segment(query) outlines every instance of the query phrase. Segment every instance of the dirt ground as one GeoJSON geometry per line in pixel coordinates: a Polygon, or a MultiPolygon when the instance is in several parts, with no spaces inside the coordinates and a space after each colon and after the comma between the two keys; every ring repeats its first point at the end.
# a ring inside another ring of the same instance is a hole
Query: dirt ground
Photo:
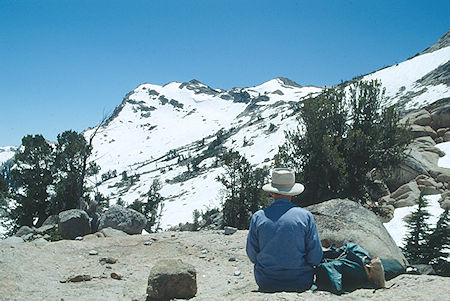
{"type": "Polygon", "coordinates": [[[142,301],[146,300],[147,279],[151,268],[159,259],[178,258],[195,266],[197,273],[198,293],[192,300],[375,300],[450,300],[450,279],[436,276],[402,275],[387,282],[388,289],[362,289],[341,296],[337,296],[327,292],[279,293],[268,294],[258,292],[253,276],[253,267],[245,253],[245,242],[248,231],[239,231],[232,235],[224,235],[222,231],[203,231],[199,232],[165,232],[145,235],[99,238],[91,236],[81,241],[63,241],[53,242],[37,241],[25,243],[0,243],[0,300],[55,300],[59,301],[84,300],[130,300],[142,301]],[[66,282],[71,276],[88,275],[93,279],[83,282],[66,282]],[[115,264],[104,264],[99,260],[106,257],[117,259],[115,264]],[[110,273],[116,273],[123,276],[122,280],[113,279],[110,273]],[[149,240],[152,244],[146,245],[149,240]]]}

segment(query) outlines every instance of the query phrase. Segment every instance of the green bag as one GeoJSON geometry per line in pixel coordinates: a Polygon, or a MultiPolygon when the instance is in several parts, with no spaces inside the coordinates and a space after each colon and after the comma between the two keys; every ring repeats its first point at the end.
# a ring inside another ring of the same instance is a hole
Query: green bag
{"type": "Polygon", "coordinates": [[[338,294],[351,291],[355,289],[367,286],[368,280],[366,273],[363,266],[363,258],[369,256],[368,252],[355,243],[348,243],[338,249],[334,249],[334,254],[339,254],[337,258],[333,258],[329,259],[325,258],[323,260],[316,269],[316,280],[315,285],[321,290],[326,290],[338,294]]]}
{"type": "Polygon", "coordinates": [[[383,266],[385,274],[385,277],[386,281],[390,280],[401,274],[405,273],[406,271],[406,267],[401,264],[400,262],[395,259],[389,259],[391,258],[387,259],[381,259],[383,266]]]}

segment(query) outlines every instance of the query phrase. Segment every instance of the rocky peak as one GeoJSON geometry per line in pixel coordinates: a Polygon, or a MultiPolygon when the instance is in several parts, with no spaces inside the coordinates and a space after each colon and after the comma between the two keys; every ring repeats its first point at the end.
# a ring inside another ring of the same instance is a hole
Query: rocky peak
{"type": "Polygon", "coordinates": [[[433,52],[446,47],[450,46],[450,30],[448,30],[437,42],[428,48],[423,51],[422,54],[429,53],[433,52]]]}
{"type": "Polygon", "coordinates": [[[180,84],[179,89],[181,89],[186,88],[186,89],[194,91],[195,94],[201,94],[216,95],[220,92],[210,87],[195,79],[193,79],[188,82],[184,82],[180,84]]]}
{"type": "Polygon", "coordinates": [[[277,79],[282,82],[285,86],[289,86],[301,88],[303,87],[294,81],[284,77],[278,77],[275,79],[277,79]]]}

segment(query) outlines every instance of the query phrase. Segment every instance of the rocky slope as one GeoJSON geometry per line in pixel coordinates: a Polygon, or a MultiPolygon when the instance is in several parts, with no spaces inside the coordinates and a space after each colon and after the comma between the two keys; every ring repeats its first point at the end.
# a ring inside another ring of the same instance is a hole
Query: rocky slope
{"type": "Polygon", "coordinates": [[[368,289],[360,289],[342,296],[336,296],[326,292],[281,293],[267,294],[258,292],[253,277],[253,268],[245,253],[245,242],[247,231],[239,231],[232,235],[225,235],[220,231],[203,231],[201,232],[167,232],[144,235],[105,237],[87,236],[81,241],[69,241],[65,240],[52,243],[40,240],[28,243],[9,243],[4,241],[0,243],[0,300],[122,300],[146,300],[147,279],[151,268],[160,259],[178,258],[193,265],[197,272],[198,291],[193,300],[372,300],[447,300],[450,293],[450,278],[420,275],[401,275],[387,282],[387,288],[378,290],[368,289]],[[91,280],[79,282],[67,281],[78,275],[88,275],[91,280]],[[102,258],[116,259],[117,263],[107,263],[102,258]],[[117,274],[112,279],[111,273],[117,274]]]}

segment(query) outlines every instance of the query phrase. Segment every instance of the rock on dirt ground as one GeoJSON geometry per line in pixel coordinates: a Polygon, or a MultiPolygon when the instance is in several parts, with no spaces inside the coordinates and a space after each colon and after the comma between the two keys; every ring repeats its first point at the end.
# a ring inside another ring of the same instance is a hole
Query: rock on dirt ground
{"type": "Polygon", "coordinates": [[[79,241],[64,240],[56,242],[0,243],[0,300],[78,300],[128,300],[143,301],[147,298],[146,294],[147,282],[150,271],[154,264],[161,259],[178,258],[194,266],[197,272],[197,295],[190,300],[401,300],[449,300],[450,292],[450,279],[437,276],[402,275],[387,282],[388,289],[361,289],[342,296],[336,296],[328,292],[278,293],[269,294],[258,292],[253,276],[253,266],[247,258],[245,252],[246,231],[238,231],[231,235],[224,235],[222,231],[202,231],[198,232],[165,232],[146,235],[136,235],[120,237],[99,237],[91,236],[79,241]],[[115,258],[115,263],[105,264],[104,258],[115,258]],[[92,250],[99,252],[95,255],[90,255],[92,250]],[[70,279],[81,279],[86,281],[74,281],[70,279]],[[112,277],[113,273],[122,277],[112,277]]]}

